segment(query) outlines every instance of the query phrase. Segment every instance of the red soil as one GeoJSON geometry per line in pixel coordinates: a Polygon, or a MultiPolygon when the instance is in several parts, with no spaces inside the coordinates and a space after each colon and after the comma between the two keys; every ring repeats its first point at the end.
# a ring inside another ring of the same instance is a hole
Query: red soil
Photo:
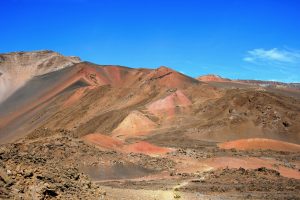
{"type": "Polygon", "coordinates": [[[223,157],[222,157],[218,157],[216,158],[212,158],[206,160],[202,163],[217,169],[220,168],[227,168],[225,167],[232,168],[239,168],[241,167],[247,169],[256,169],[261,167],[265,167],[271,169],[277,170],[283,176],[290,178],[300,179],[300,173],[297,169],[293,169],[281,166],[278,165],[281,164],[277,161],[272,159],[263,159],[250,157],[246,158],[223,157]]]}
{"type": "Polygon", "coordinates": [[[80,88],[75,91],[68,99],[64,102],[63,107],[68,107],[70,106],[82,98],[85,92],[88,90],[95,88],[95,86],[88,86],[86,87],[80,88]]]}
{"type": "Polygon", "coordinates": [[[229,149],[248,150],[261,149],[266,150],[268,149],[278,151],[298,152],[300,152],[300,145],[295,144],[286,142],[269,139],[257,138],[254,138],[250,139],[244,139],[226,142],[217,145],[221,148],[224,149],[229,149]]]}
{"type": "Polygon", "coordinates": [[[124,152],[130,153],[131,152],[136,153],[140,153],[148,155],[151,155],[164,154],[168,152],[172,151],[172,149],[160,147],[151,144],[147,142],[139,142],[132,144],[126,145],[121,141],[117,139],[111,138],[113,137],[103,135],[98,133],[93,133],[95,134],[89,134],[81,138],[87,142],[95,145],[101,148],[109,149],[124,152]]]}
{"type": "Polygon", "coordinates": [[[226,79],[221,77],[221,76],[210,74],[212,75],[206,75],[198,77],[197,80],[205,82],[211,82],[209,81],[216,82],[226,82],[231,81],[230,79],[226,79]]]}
{"type": "Polygon", "coordinates": [[[107,149],[111,149],[115,150],[120,149],[123,147],[123,142],[119,140],[112,138],[113,137],[103,135],[98,133],[93,133],[95,134],[89,134],[83,137],[83,141],[84,139],[85,141],[107,149]]]}
{"type": "Polygon", "coordinates": [[[142,141],[140,142],[139,142],[125,146],[124,149],[127,152],[141,153],[149,155],[158,154],[164,154],[172,151],[172,149],[161,147],[156,146],[147,142],[142,141]]]}
{"type": "Polygon", "coordinates": [[[112,136],[118,137],[122,136],[127,137],[134,136],[145,135],[152,131],[156,126],[156,124],[140,112],[138,111],[132,111],[118,126],[117,128],[113,130],[112,134],[114,135],[112,136]]]}
{"type": "Polygon", "coordinates": [[[122,69],[119,67],[114,66],[110,67],[105,67],[104,70],[107,76],[110,80],[112,82],[118,84],[120,84],[122,80],[121,73],[122,69]]]}
{"type": "Polygon", "coordinates": [[[186,76],[171,69],[163,66],[151,71],[146,77],[146,80],[155,80],[155,81],[158,85],[167,87],[172,88],[182,88],[186,86],[194,83],[198,83],[198,81],[197,80],[190,77],[186,76]]]}
{"type": "Polygon", "coordinates": [[[109,65],[111,66],[97,66],[97,76],[101,77],[101,79],[105,80],[106,83],[111,85],[114,86],[125,87],[129,87],[132,85],[136,85],[140,78],[141,79],[151,70],[145,69],[133,69],[125,67],[117,66],[109,65]]]}
{"type": "Polygon", "coordinates": [[[185,107],[191,105],[192,103],[186,96],[182,91],[178,90],[176,92],[162,99],[156,101],[152,103],[147,106],[148,111],[154,114],[159,116],[166,115],[167,119],[169,117],[173,117],[176,113],[176,108],[185,107]]]}

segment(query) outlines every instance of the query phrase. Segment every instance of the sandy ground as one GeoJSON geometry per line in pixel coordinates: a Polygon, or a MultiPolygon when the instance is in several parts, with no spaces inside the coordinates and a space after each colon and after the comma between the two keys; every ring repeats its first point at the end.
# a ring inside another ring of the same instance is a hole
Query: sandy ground
{"type": "Polygon", "coordinates": [[[206,200],[217,200],[236,199],[232,197],[228,197],[217,195],[216,196],[210,195],[206,195],[199,193],[194,193],[180,192],[175,190],[177,189],[164,191],[165,190],[147,190],[143,189],[139,190],[129,189],[123,189],[108,187],[100,187],[105,191],[107,191],[107,195],[102,198],[104,200],[130,200],[128,199],[135,200],[174,200],[178,199],[187,200],[197,200],[201,199],[206,200]]]}

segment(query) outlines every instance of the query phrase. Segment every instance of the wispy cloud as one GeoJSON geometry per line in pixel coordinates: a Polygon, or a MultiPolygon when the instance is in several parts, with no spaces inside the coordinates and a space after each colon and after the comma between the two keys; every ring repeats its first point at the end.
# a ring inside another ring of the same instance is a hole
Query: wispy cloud
{"type": "Polygon", "coordinates": [[[260,49],[255,49],[248,51],[246,56],[243,60],[247,62],[256,63],[258,64],[263,63],[280,63],[284,64],[300,63],[300,52],[295,50],[279,49],[275,48],[267,50],[266,49],[258,48],[260,49]]]}

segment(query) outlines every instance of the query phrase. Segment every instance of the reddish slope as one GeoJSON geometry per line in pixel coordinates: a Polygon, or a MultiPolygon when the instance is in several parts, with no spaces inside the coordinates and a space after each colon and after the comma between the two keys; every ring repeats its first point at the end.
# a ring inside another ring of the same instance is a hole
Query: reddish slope
{"type": "Polygon", "coordinates": [[[175,112],[183,109],[183,108],[188,106],[192,104],[192,103],[181,90],[177,90],[177,91],[162,99],[160,99],[148,105],[147,106],[148,111],[153,114],[157,116],[163,116],[167,118],[174,117],[174,115],[177,113],[175,112]]]}
{"type": "Polygon", "coordinates": [[[74,92],[64,103],[63,105],[64,107],[68,107],[70,106],[82,98],[84,94],[88,89],[92,89],[93,87],[94,86],[90,86],[88,87],[84,87],[80,88],[75,91],[74,92]]]}
{"type": "Polygon", "coordinates": [[[232,80],[224,78],[223,78],[220,76],[212,74],[208,74],[210,75],[204,75],[197,78],[197,80],[205,82],[229,82],[232,80]]]}
{"type": "Polygon", "coordinates": [[[151,71],[145,78],[145,81],[150,82],[154,82],[159,85],[162,86],[172,88],[184,88],[193,84],[197,84],[199,83],[197,80],[190,77],[184,75],[169,68],[163,66],[151,71]]]}

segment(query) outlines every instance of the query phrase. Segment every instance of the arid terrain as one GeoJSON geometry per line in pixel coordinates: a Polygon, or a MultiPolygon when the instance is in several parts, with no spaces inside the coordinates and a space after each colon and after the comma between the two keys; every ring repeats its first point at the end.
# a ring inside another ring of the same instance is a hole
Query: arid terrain
{"type": "Polygon", "coordinates": [[[52,51],[0,53],[0,199],[120,199],[129,200],[210,199],[214,200],[227,199],[300,199],[300,84],[246,80],[232,80],[215,75],[207,75],[196,78],[190,77],[164,66],[154,69],[132,68],[115,65],[99,65],[84,61],[76,57],[67,57],[52,51]]]}

